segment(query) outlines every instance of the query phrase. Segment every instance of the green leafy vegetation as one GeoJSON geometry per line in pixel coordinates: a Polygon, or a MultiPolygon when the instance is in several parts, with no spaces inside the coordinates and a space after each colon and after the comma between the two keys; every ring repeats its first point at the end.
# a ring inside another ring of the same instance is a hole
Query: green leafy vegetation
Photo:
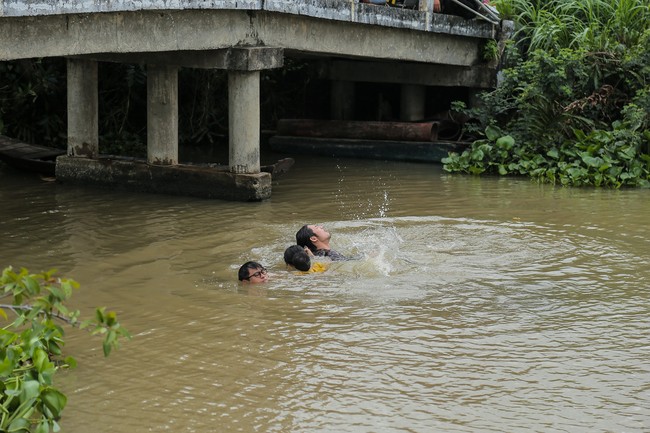
{"type": "Polygon", "coordinates": [[[470,148],[462,154],[451,154],[443,160],[445,171],[477,174],[526,175],[541,181],[576,186],[588,185],[613,187],[630,186],[650,187],[650,0],[548,1],[501,0],[495,3],[503,16],[516,20],[516,39],[506,46],[499,84],[495,90],[481,94],[479,106],[468,109],[460,102],[454,108],[463,112],[476,121],[466,126],[467,132],[476,139],[470,148]]]}
{"type": "Polygon", "coordinates": [[[40,142],[47,143],[53,147],[65,148],[67,121],[65,115],[66,88],[65,65],[65,59],[34,59],[6,62],[0,62],[0,134],[5,134],[32,143],[38,138],[40,142]]]}
{"type": "Polygon", "coordinates": [[[496,61],[499,57],[499,51],[497,42],[493,39],[488,39],[485,43],[482,48],[481,55],[482,59],[487,62],[496,61]]]}
{"type": "Polygon", "coordinates": [[[130,338],[128,331],[120,325],[114,312],[108,312],[103,308],[98,308],[93,318],[81,321],[79,311],[68,309],[67,302],[79,285],[75,281],[56,277],[53,271],[32,275],[25,269],[16,272],[10,267],[3,270],[0,282],[3,299],[12,301],[6,304],[0,304],[0,319],[5,322],[0,332],[0,432],[43,433],[60,431],[59,420],[67,402],[67,397],[53,385],[53,378],[57,370],[77,366],[73,357],[63,357],[64,331],[62,324],[88,329],[92,334],[103,336],[103,352],[106,357],[117,347],[120,338],[130,338]]]}

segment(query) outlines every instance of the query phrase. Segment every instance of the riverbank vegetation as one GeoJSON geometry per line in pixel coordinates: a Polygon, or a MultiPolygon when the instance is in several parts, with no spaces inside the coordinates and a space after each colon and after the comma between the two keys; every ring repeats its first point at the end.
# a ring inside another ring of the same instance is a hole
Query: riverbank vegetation
{"type": "Polygon", "coordinates": [[[516,34],[503,53],[499,84],[494,91],[482,93],[479,107],[468,109],[460,102],[455,107],[477,121],[467,124],[467,132],[477,139],[463,154],[453,154],[443,160],[445,171],[477,174],[526,175],[543,182],[577,186],[585,185],[615,187],[630,186],[650,187],[650,0],[553,0],[549,1],[497,0],[495,4],[503,18],[515,21],[516,34]]]}
{"type": "Polygon", "coordinates": [[[68,302],[74,289],[80,287],[74,280],[56,277],[53,271],[31,275],[25,268],[17,272],[10,267],[4,269],[0,278],[0,292],[3,300],[9,300],[7,304],[0,304],[0,320],[2,324],[0,331],[0,432],[35,433],[60,432],[59,420],[67,402],[67,396],[53,385],[53,377],[57,371],[76,366],[74,357],[63,357],[64,331],[62,324],[88,329],[92,334],[103,336],[103,350],[106,357],[118,344],[120,338],[130,338],[128,331],[120,325],[114,312],[106,312],[104,308],[97,308],[95,317],[84,321],[80,320],[80,311],[69,309],[68,302]]]}

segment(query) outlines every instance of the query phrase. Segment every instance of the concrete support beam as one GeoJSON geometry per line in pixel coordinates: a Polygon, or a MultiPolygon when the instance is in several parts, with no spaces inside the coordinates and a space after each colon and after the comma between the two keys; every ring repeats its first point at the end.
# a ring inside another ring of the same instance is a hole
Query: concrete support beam
{"type": "Polygon", "coordinates": [[[401,84],[400,107],[400,119],[403,121],[418,121],[424,119],[425,115],[426,97],[426,87],[421,85],[405,84],[401,84]]]}
{"type": "Polygon", "coordinates": [[[177,66],[161,65],[147,65],[147,159],[150,164],[161,165],[173,165],[178,164],[178,70],[177,66]]]}
{"type": "Polygon", "coordinates": [[[236,201],[260,201],[271,197],[271,174],[266,172],[254,174],[234,174],[227,171],[204,166],[182,165],[166,166],[149,164],[142,160],[108,158],[90,159],[61,156],[57,158],[56,171],[56,178],[58,182],[89,187],[100,187],[133,191],[188,196],[236,201]]]}
{"type": "Polygon", "coordinates": [[[67,154],[71,156],[92,158],[97,156],[99,152],[98,145],[98,80],[97,63],[90,60],[75,59],[69,58],[67,62],[67,106],[68,128],[67,154]]]}
{"type": "Polygon", "coordinates": [[[259,148],[260,136],[260,108],[259,104],[260,98],[260,71],[237,71],[231,70],[228,74],[229,116],[229,163],[232,173],[260,173],[260,152],[259,148]]]}
{"type": "Polygon", "coordinates": [[[262,70],[282,67],[284,59],[284,50],[280,48],[250,46],[252,47],[231,47],[227,49],[162,51],[156,52],[110,53],[99,53],[83,55],[78,57],[105,62],[128,63],[145,65],[150,64],[157,64],[174,65],[185,68],[208,69],[262,70]]]}
{"type": "Polygon", "coordinates": [[[226,57],[224,64],[221,68],[245,71],[257,71],[267,69],[279,68],[283,66],[283,58],[284,50],[280,48],[257,46],[243,47],[231,47],[226,52],[226,57]]]}
{"type": "Polygon", "coordinates": [[[355,101],[355,85],[352,81],[334,80],[331,83],[330,105],[331,111],[331,119],[338,120],[352,120],[354,111],[355,101]]]}
{"type": "Polygon", "coordinates": [[[496,75],[495,68],[488,65],[478,65],[471,67],[465,67],[449,65],[414,63],[342,60],[321,63],[319,71],[319,77],[334,80],[345,80],[361,82],[395,83],[404,84],[415,84],[427,86],[493,88],[496,84],[496,75]]]}

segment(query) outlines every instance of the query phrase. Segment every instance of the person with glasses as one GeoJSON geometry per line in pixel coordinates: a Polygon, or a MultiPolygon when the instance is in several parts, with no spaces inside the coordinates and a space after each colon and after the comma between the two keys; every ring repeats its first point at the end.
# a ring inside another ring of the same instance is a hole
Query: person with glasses
{"type": "Polygon", "coordinates": [[[333,261],[339,261],[348,260],[348,258],[330,248],[330,243],[331,235],[320,225],[305,225],[300,228],[296,234],[296,243],[302,247],[306,247],[311,251],[314,256],[328,257],[333,261]]]}
{"type": "Polygon", "coordinates": [[[268,281],[269,277],[268,273],[266,268],[259,263],[254,261],[250,261],[243,264],[240,268],[238,272],[238,279],[243,283],[252,283],[250,284],[264,283],[268,281]]]}

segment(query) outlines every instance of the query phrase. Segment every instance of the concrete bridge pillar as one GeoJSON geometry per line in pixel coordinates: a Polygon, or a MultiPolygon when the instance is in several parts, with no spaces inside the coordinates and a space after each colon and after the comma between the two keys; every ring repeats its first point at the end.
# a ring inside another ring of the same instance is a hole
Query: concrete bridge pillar
{"type": "Polygon", "coordinates": [[[408,84],[402,84],[401,87],[400,114],[401,121],[417,121],[422,120],[425,116],[426,87],[422,85],[408,84]]]}
{"type": "Polygon", "coordinates": [[[277,68],[283,66],[283,49],[264,47],[232,47],[227,52],[224,69],[228,69],[229,121],[229,164],[231,173],[251,174],[260,173],[260,71],[266,69],[277,68]]]}
{"type": "Polygon", "coordinates": [[[260,173],[260,152],[259,148],[260,136],[260,71],[228,71],[229,113],[229,162],[231,173],[260,173]]]}
{"type": "Polygon", "coordinates": [[[94,158],[99,154],[98,143],[98,71],[97,62],[92,60],[67,58],[67,106],[68,128],[67,151],[68,156],[94,158]]]}
{"type": "Polygon", "coordinates": [[[178,165],[178,67],[170,65],[147,64],[147,157],[148,163],[156,165],[178,165]]]}
{"type": "Polygon", "coordinates": [[[335,80],[331,80],[331,96],[330,101],[331,113],[331,118],[335,120],[352,120],[353,118],[355,97],[355,83],[351,81],[335,80]]]}

